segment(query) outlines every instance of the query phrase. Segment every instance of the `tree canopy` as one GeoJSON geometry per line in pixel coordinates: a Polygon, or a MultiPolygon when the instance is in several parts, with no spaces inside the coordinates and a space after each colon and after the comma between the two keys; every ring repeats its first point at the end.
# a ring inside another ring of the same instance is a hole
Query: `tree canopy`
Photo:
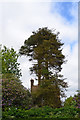
{"type": "Polygon", "coordinates": [[[21,69],[19,67],[20,63],[17,62],[19,55],[20,54],[16,53],[16,51],[12,48],[10,49],[5,46],[4,46],[2,50],[1,48],[2,60],[2,74],[7,74],[8,73],[15,74],[16,77],[20,78],[21,74],[21,69]]]}
{"type": "Polygon", "coordinates": [[[19,52],[21,55],[25,55],[29,56],[29,60],[31,61],[33,60],[35,62],[31,68],[30,69],[31,72],[36,74],[36,79],[38,80],[38,84],[40,87],[40,92],[39,91],[38,94],[39,97],[39,92],[40,94],[41,97],[42,95],[42,100],[40,101],[44,101],[44,104],[53,104],[52,102],[49,103],[49,99],[50,100],[50,102],[52,98],[56,100],[52,100],[54,101],[58,100],[58,104],[59,103],[61,104],[60,100],[60,96],[65,96],[63,88],[64,89],[68,87],[66,82],[64,82],[63,75],[59,74],[59,72],[61,72],[63,62],[64,64],[65,62],[65,57],[62,53],[62,49],[63,43],[62,44],[58,37],[59,31],[57,34],[53,33],[53,31],[48,29],[47,27],[43,28],[39,28],[36,32],[33,32],[33,36],[32,34],[26,41],[25,39],[24,45],[20,48],[19,52]]]}

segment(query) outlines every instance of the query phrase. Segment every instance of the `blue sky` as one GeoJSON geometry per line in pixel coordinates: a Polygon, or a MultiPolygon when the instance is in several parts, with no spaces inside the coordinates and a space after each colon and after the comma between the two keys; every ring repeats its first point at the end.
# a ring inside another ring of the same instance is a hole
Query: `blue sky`
{"type": "Polygon", "coordinates": [[[57,1],[54,6],[54,3],[53,1],[51,4],[51,12],[54,13],[56,11],[63,17],[68,21],[71,22],[75,19],[73,15],[71,14],[71,10],[74,9],[75,9],[75,12],[78,8],[78,3],[77,2],[73,3],[75,2],[58,2],[57,1]],[[55,9],[54,9],[53,5],[54,7],[55,5],[55,9]]]}
{"type": "MultiPolygon", "coordinates": [[[[53,15],[56,11],[62,18],[63,16],[63,20],[64,18],[67,24],[68,21],[68,24],[72,24],[75,20],[76,19],[78,20],[78,13],[77,15],[78,7],[78,3],[76,2],[55,2],[55,5],[54,2],[52,2],[51,5],[51,12],[53,15]],[[75,17],[73,13],[72,14],[72,10],[74,10],[75,9],[76,14],[76,18],[75,17]],[[55,9],[54,10],[54,8],[55,8],[55,9]]],[[[73,47],[75,44],[76,42],[77,44],[78,40],[74,40],[76,41],[72,41],[70,44],[71,50],[72,52],[73,47]]],[[[65,42],[66,45],[67,41],[67,39],[65,42]]],[[[78,22],[79,21],[77,21],[77,22],[78,22]]]]}
{"type": "Polygon", "coordinates": [[[75,18],[71,15],[70,10],[71,8],[72,10],[73,4],[72,2],[59,2],[58,4],[58,1],[55,5],[55,8],[57,8],[57,12],[63,16],[66,20],[71,21],[75,18]]]}

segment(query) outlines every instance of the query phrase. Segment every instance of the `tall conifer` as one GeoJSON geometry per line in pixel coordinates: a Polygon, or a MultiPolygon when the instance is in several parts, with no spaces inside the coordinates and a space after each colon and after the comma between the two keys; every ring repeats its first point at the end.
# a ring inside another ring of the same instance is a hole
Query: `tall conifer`
{"type": "Polygon", "coordinates": [[[38,80],[38,84],[40,88],[40,90],[36,92],[36,97],[37,95],[36,101],[37,99],[36,104],[39,99],[42,102],[38,102],[42,105],[49,105],[55,107],[59,107],[61,106],[61,102],[60,98],[61,96],[64,97],[64,89],[68,87],[66,82],[64,82],[63,76],[58,73],[61,72],[63,62],[64,64],[65,62],[65,57],[62,53],[62,48],[61,48],[63,44],[59,39],[58,36],[59,33],[56,34],[54,33],[46,27],[44,28],[40,28],[35,32],[33,32],[33,36],[32,34],[27,40],[26,39],[23,46],[21,46],[20,51],[19,51],[21,55],[25,55],[29,56],[29,60],[35,60],[35,63],[30,69],[32,73],[35,73],[37,78],[36,79],[38,80]],[[56,102],[57,100],[57,104],[56,102]]]}

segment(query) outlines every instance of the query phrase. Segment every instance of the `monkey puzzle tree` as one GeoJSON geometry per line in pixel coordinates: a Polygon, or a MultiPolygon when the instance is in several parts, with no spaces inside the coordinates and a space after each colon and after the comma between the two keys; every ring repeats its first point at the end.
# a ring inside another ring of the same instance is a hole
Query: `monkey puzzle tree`
{"type": "Polygon", "coordinates": [[[60,97],[61,95],[64,96],[64,91],[62,89],[67,87],[67,83],[63,81],[65,80],[63,79],[62,78],[64,76],[60,75],[59,76],[59,71],[60,72],[62,68],[61,66],[65,61],[65,57],[62,53],[62,49],[61,48],[63,44],[58,38],[58,35],[59,33],[56,34],[52,32],[52,31],[45,27],[46,28],[39,28],[39,30],[35,32],[33,32],[33,35],[32,35],[24,42],[24,46],[21,46],[20,50],[20,54],[22,55],[26,55],[30,57],[29,60],[35,60],[35,64],[32,65],[34,66],[30,68],[31,72],[36,74],[38,81],[38,83],[40,87],[40,92],[39,91],[38,94],[39,97],[39,92],[41,97],[42,94],[42,101],[44,101],[43,104],[51,103],[51,104],[55,103],[53,102],[58,99],[58,104],[60,101],[60,97]],[[53,99],[51,102],[52,97],[53,99]],[[48,102],[51,101],[50,103],[48,102]],[[60,78],[61,77],[61,80],[60,78]]]}

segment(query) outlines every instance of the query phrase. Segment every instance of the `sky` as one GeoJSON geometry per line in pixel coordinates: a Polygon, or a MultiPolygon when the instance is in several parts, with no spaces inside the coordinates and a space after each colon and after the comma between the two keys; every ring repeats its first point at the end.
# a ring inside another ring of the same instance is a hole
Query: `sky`
{"type": "MultiPolygon", "coordinates": [[[[24,2],[0,2],[0,44],[5,45],[9,48],[13,47],[18,53],[20,48],[24,43],[25,39],[27,39],[32,35],[32,31],[35,31],[39,29],[37,28],[47,27],[52,30],[56,28],[55,32],[60,32],[59,38],[64,44],[63,49],[63,53],[66,57],[67,63],[62,65],[62,69],[63,67],[61,74],[65,75],[64,76],[64,78],[68,78],[66,80],[69,86],[68,90],[66,93],[67,97],[72,96],[76,93],[76,91],[78,88],[78,3],[76,2],[54,2],[51,0],[48,1],[50,2],[44,1],[46,2],[40,2],[40,0],[37,2],[24,2]]],[[[29,67],[31,67],[33,63],[28,61],[28,57],[24,56],[23,56],[18,59],[18,62],[20,62],[20,67],[22,71],[22,75],[21,80],[22,81],[24,86],[28,88],[30,88],[30,79],[35,77],[35,75],[30,75],[29,67]]],[[[35,83],[36,84],[37,84],[36,80],[35,83]]]]}

